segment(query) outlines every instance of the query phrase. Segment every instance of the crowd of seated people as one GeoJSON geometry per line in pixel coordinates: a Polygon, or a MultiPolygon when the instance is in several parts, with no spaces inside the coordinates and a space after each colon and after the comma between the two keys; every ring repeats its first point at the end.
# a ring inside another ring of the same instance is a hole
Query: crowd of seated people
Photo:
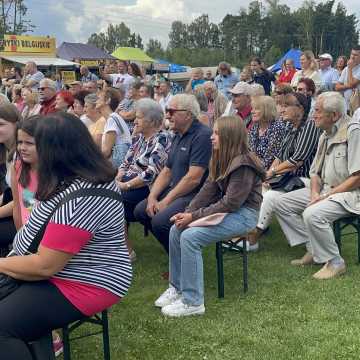
{"type": "MultiPolygon", "coordinates": [[[[276,217],[290,246],[304,245],[306,251],[304,257],[292,261],[291,265],[323,264],[322,268],[313,275],[317,279],[330,279],[346,272],[345,262],[337,248],[331,226],[333,221],[346,215],[359,213],[360,164],[357,155],[360,142],[360,110],[355,111],[348,92],[360,86],[360,48],[354,47],[349,60],[338,79],[322,64],[319,72],[312,52],[302,53],[301,70],[295,72],[291,62],[284,69],[284,82],[275,81],[259,58],[252,58],[247,68],[253,71],[239,80],[228,63],[221,62],[215,80],[210,80],[198,69],[194,70],[185,93],[172,95],[168,80],[147,84],[139,69],[119,62],[118,69],[101,70],[99,81],[83,68],[83,81],[78,82],[69,90],[59,89],[56,81],[41,76],[33,63],[28,64],[24,79],[11,88],[12,102],[0,102],[0,247],[3,256],[0,260],[0,273],[21,281],[16,290],[0,300],[0,358],[8,358],[11,353],[22,359],[31,359],[26,343],[82,317],[91,315],[109,307],[125,295],[130,285],[137,244],[128,236],[129,224],[136,223],[143,225],[161,245],[169,261],[169,286],[155,302],[165,316],[174,317],[205,313],[202,257],[201,248],[215,242],[245,237],[245,245],[249,251],[259,250],[260,239],[276,217]],[[35,237],[42,240],[33,254],[27,252],[35,237]],[[327,87],[322,85],[321,74],[329,81],[327,87]],[[20,315],[14,320],[13,312],[20,315]]],[[[319,59],[330,61],[329,54],[322,54],[319,59]]],[[[54,346],[60,337],[53,332],[54,346]]]]}

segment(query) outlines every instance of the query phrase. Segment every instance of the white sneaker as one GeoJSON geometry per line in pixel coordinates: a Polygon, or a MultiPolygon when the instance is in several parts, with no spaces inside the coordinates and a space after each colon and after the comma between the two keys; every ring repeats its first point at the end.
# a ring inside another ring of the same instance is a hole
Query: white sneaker
{"type": "MultiPolygon", "coordinates": [[[[257,242],[254,244],[249,244],[251,243],[247,240],[245,241],[246,245],[246,250],[249,252],[255,252],[259,250],[259,243],[257,242]]],[[[241,242],[237,243],[237,246],[242,249],[243,247],[243,241],[239,241],[241,242]]]]}
{"type": "Polygon", "coordinates": [[[180,299],[181,296],[174,287],[170,285],[168,289],[154,302],[155,306],[158,307],[162,308],[163,307],[169,305],[173,303],[177,300],[180,299]]]}
{"type": "Polygon", "coordinates": [[[196,306],[184,304],[180,298],[179,300],[169,305],[163,307],[161,310],[164,315],[171,317],[178,317],[194,315],[203,315],[205,312],[205,308],[204,304],[203,304],[196,306]]]}

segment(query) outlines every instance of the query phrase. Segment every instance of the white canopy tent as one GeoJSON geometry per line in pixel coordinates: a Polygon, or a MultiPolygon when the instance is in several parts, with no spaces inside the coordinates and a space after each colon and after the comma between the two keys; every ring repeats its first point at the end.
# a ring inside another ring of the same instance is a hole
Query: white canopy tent
{"type": "Polygon", "coordinates": [[[68,66],[70,67],[77,66],[80,64],[66,60],[59,58],[54,57],[30,56],[2,55],[1,58],[14,62],[21,64],[25,64],[29,61],[33,61],[35,62],[37,66],[55,66],[64,67],[68,66]]]}

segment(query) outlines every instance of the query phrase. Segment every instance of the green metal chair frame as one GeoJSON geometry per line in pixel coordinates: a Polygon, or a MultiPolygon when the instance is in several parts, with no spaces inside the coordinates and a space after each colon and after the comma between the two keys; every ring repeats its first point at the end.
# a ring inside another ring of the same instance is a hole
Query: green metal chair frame
{"type": "Polygon", "coordinates": [[[99,314],[95,314],[94,316],[85,318],[77,321],[67,326],[62,328],[63,338],[63,343],[64,349],[63,356],[64,360],[71,360],[70,341],[72,341],[99,334],[103,333],[102,334],[103,338],[103,346],[104,360],[110,360],[110,343],[109,338],[108,317],[108,313],[106,309],[99,314]],[[76,329],[84,323],[89,323],[101,326],[102,327],[101,331],[80,336],[75,337],[70,339],[70,334],[76,329]]]}
{"type": "Polygon", "coordinates": [[[218,298],[224,298],[224,279],[223,258],[223,254],[227,252],[236,252],[242,257],[243,277],[243,291],[245,294],[248,290],[248,256],[246,246],[246,239],[244,238],[237,242],[229,241],[221,241],[216,243],[216,253],[217,269],[218,291],[218,298]],[[242,247],[238,246],[241,241],[242,243],[242,247]]]}
{"type": "Polygon", "coordinates": [[[341,254],[341,243],[342,231],[346,228],[350,226],[352,226],[357,231],[348,233],[343,234],[343,236],[355,234],[357,234],[357,242],[358,240],[357,249],[357,254],[359,264],[360,262],[360,216],[355,215],[351,215],[334,221],[333,225],[335,240],[338,246],[340,252],[341,254]]]}

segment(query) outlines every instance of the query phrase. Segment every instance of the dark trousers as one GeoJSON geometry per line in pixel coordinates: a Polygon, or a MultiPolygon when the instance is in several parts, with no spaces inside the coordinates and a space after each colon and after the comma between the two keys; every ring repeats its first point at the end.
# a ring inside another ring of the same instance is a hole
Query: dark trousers
{"type": "Polygon", "coordinates": [[[49,333],[54,329],[61,328],[68,324],[84,317],[84,315],[71,304],[54,285],[47,281],[40,281],[38,282],[25,282],[16,290],[5,298],[0,301],[0,359],[13,360],[32,360],[32,356],[28,348],[27,343],[38,339],[49,333]]]}
{"type": "MultiPolygon", "coordinates": [[[[170,220],[172,216],[180,212],[183,212],[192,199],[194,195],[188,195],[183,197],[182,197],[175,200],[166,208],[160,212],[155,214],[152,218],[147,215],[146,211],[147,203],[147,199],[140,202],[136,207],[134,211],[134,215],[137,220],[151,231],[155,237],[161,244],[164,248],[167,253],[169,253],[169,233],[170,229],[173,224],[170,220]]],[[[158,199],[163,199],[169,190],[165,190],[158,199]]]]}
{"type": "MultiPolygon", "coordinates": [[[[0,218],[0,249],[4,249],[8,247],[12,243],[14,238],[16,234],[16,229],[13,221],[13,217],[11,216],[12,217],[0,218]]],[[[7,189],[6,189],[3,195],[3,200],[1,206],[5,205],[12,201],[12,196],[10,188],[9,188],[7,189]]]]}
{"type": "Polygon", "coordinates": [[[127,223],[136,221],[136,219],[134,215],[134,211],[137,204],[148,197],[149,193],[149,189],[146,185],[146,187],[143,187],[122,192],[123,202],[125,215],[125,219],[127,223]]]}

